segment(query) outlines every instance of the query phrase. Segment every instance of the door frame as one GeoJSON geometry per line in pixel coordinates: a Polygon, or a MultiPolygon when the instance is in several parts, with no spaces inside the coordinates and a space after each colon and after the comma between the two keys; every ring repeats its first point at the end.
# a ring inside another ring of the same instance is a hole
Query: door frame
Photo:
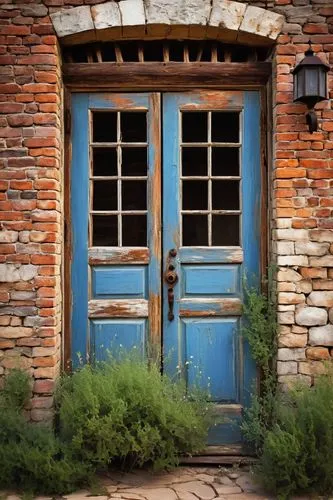
{"type": "MultiPolygon", "coordinates": [[[[142,92],[146,91],[157,92],[184,91],[188,90],[189,78],[186,72],[173,72],[165,78],[165,64],[162,68],[161,63],[150,63],[151,67],[155,66],[154,77],[145,78],[145,83],[138,88],[138,83],[128,84],[128,73],[123,73],[123,85],[114,86],[108,81],[102,86],[97,83],[96,70],[104,64],[110,67],[110,63],[93,63],[89,65],[96,82],[90,83],[83,88],[79,83],[79,78],[69,83],[66,77],[66,63],[64,67],[64,165],[63,188],[64,196],[63,243],[62,260],[63,264],[61,273],[62,281],[63,312],[62,323],[63,336],[62,351],[63,367],[65,371],[71,371],[72,367],[71,352],[71,321],[72,301],[71,278],[72,254],[71,189],[71,164],[72,158],[71,135],[71,93],[84,92],[100,92],[107,93],[142,92]]],[[[268,186],[270,167],[269,157],[272,131],[271,116],[271,63],[221,63],[217,64],[205,63],[205,71],[200,70],[200,64],[192,69],[190,78],[195,78],[195,85],[190,90],[256,90],[260,92],[261,113],[260,120],[261,127],[260,132],[261,196],[261,230],[260,251],[261,259],[260,263],[261,277],[264,276],[268,261],[268,250],[269,246],[268,235],[269,220],[268,203],[268,186]],[[250,70],[249,66],[255,66],[257,69],[248,86],[244,84],[245,76],[250,70]],[[226,76],[226,64],[233,74],[230,80],[230,73],[226,76]],[[228,76],[231,83],[227,84],[228,76]]],[[[136,66],[138,76],[144,64],[139,63],[129,63],[136,66]]],[[[87,68],[87,64],[77,64],[74,66],[87,68]]],[[[187,63],[177,63],[178,67],[182,66],[187,67],[187,63]]],[[[126,63],[122,67],[126,70],[126,63]]]]}

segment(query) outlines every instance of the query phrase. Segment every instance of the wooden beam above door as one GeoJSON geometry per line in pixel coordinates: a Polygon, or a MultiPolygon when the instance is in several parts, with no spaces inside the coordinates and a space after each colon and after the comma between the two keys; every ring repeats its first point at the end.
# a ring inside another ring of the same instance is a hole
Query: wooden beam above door
{"type": "Polygon", "coordinates": [[[271,62],[237,63],[180,63],[174,62],[164,63],[160,62],[146,63],[125,63],[121,64],[110,62],[103,63],[63,63],[63,79],[69,89],[82,90],[97,90],[122,88],[128,90],[145,90],[152,89],[156,90],[171,89],[210,88],[257,87],[265,84],[271,74],[271,62]]]}

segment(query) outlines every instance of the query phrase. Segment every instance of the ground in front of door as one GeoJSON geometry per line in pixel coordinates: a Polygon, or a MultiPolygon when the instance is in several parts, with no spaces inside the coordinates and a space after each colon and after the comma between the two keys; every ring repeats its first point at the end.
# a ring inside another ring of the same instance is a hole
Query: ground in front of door
{"type": "MultiPolygon", "coordinates": [[[[215,499],[242,500],[272,500],[276,497],[268,495],[254,482],[248,467],[234,468],[208,467],[181,467],[169,473],[153,474],[140,471],[127,474],[111,473],[106,477],[101,478],[100,486],[94,491],[80,491],[57,498],[65,500],[109,500],[113,499],[124,500],[211,500],[215,499]]],[[[16,494],[9,494],[0,491],[0,500],[19,500],[23,498],[16,494]]],[[[51,500],[51,497],[39,497],[35,500],[51,500]]],[[[297,497],[297,500],[306,500],[311,497],[297,497]]]]}

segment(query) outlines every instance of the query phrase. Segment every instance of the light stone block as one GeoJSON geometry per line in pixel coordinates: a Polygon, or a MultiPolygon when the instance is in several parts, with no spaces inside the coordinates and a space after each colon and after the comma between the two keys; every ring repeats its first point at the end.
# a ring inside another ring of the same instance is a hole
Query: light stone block
{"type": "Polygon", "coordinates": [[[312,241],[323,242],[333,242],[333,231],[331,230],[312,229],[314,230],[310,230],[310,238],[312,241]]]}
{"type": "Polygon", "coordinates": [[[329,245],[329,243],[325,243],[305,242],[296,242],[295,244],[295,248],[296,254],[306,255],[311,256],[322,256],[328,253],[329,245]]]}
{"type": "Polygon", "coordinates": [[[195,36],[196,30],[199,29],[201,35],[205,35],[211,9],[210,0],[144,0],[148,35],[155,36],[165,36],[168,38],[195,36]]]}
{"type": "Polygon", "coordinates": [[[324,255],[326,256],[318,257],[310,257],[310,266],[315,267],[333,267],[333,255],[324,255]]]}
{"type": "Polygon", "coordinates": [[[30,264],[26,265],[14,264],[0,264],[0,282],[10,282],[25,281],[29,281],[37,275],[38,267],[30,264]]]}
{"type": "Polygon", "coordinates": [[[63,37],[80,33],[91,30],[94,30],[94,25],[91,13],[90,6],[80,6],[70,9],[62,10],[53,14],[50,16],[54,27],[58,37],[63,39],[63,37]]]}
{"type": "Polygon", "coordinates": [[[309,344],[315,346],[333,346],[333,325],[329,324],[325,326],[315,327],[313,327],[309,329],[309,344]]]}
{"type": "Polygon", "coordinates": [[[285,335],[280,336],[278,341],[279,347],[295,348],[299,348],[306,347],[308,338],[307,334],[291,334],[293,333],[285,335]]]}
{"type": "Polygon", "coordinates": [[[282,292],[278,293],[278,303],[281,304],[299,304],[305,302],[305,296],[304,294],[300,294],[289,292],[282,292]]]}
{"type": "MultiPolygon", "coordinates": [[[[246,8],[246,4],[227,0],[213,0],[213,2],[209,20],[209,28],[218,28],[219,30],[217,38],[223,38],[231,41],[236,40],[239,28],[244,16],[246,8]]],[[[214,29],[212,33],[216,33],[214,29]]]]}
{"type": "Polygon", "coordinates": [[[308,326],[312,326],[325,325],[327,322],[327,318],[328,316],[326,310],[318,307],[303,307],[296,310],[295,320],[298,325],[308,326]]]}
{"type": "Polygon", "coordinates": [[[292,311],[288,311],[286,312],[279,312],[277,315],[278,323],[283,325],[294,324],[294,317],[295,313],[292,311]]]}
{"type": "Polygon", "coordinates": [[[277,357],[278,361],[295,361],[304,360],[305,358],[305,349],[303,348],[280,348],[279,350],[278,348],[278,353],[277,357]]]}
{"type": "Polygon", "coordinates": [[[279,218],[275,220],[276,227],[279,229],[286,229],[291,228],[291,226],[292,222],[290,218],[279,218]]]}
{"type": "Polygon", "coordinates": [[[324,363],[321,361],[311,361],[307,360],[306,362],[300,362],[298,367],[299,373],[306,375],[315,375],[313,376],[325,374],[326,369],[324,363]]]}
{"type": "Polygon", "coordinates": [[[145,10],[144,7],[143,0],[121,0],[118,4],[120,10],[121,22],[122,20],[123,37],[128,37],[132,38],[141,37],[145,36],[146,26],[145,10]]]}
{"type": "Polygon", "coordinates": [[[281,266],[300,266],[307,267],[309,263],[308,257],[303,255],[295,255],[293,256],[277,256],[277,264],[281,266]]]}
{"type": "Polygon", "coordinates": [[[276,229],[275,232],[276,239],[280,240],[299,241],[308,241],[309,239],[309,234],[307,230],[303,229],[276,229]]]}
{"type": "Polygon", "coordinates": [[[294,242],[282,241],[278,241],[276,245],[276,253],[279,255],[294,255],[295,253],[295,244],[294,242]]]}
{"type": "Polygon", "coordinates": [[[277,374],[280,375],[284,375],[297,374],[297,362],[293,361],[285,362],[278,361],[277,364],[277,374]]]}
{"type": "Polygon", "coordinates": [[[243,19],[240,28],[239,41],[243,39],[241,32],[254,35],[261,37],[266,37],[272,40],[276,40],[282,29],[284,22],[284,16],[261,8],[250,5],[248,5],[243,19]]]}
{"type": "Polygon", "coordinates": [[[296,285],[296,292],[299,293],[305,293],[307,294],[311,292],[312,290],[312,284],[311,280],[305,280],[298,282],[296,285]]]}
{"type": "Polygon", "coordinates": [[[308,297],[307,301],[309,305],[327,307],[333,307],[333,291],[312,291],[308,297]]]}
{"type": "Polygon", "coordinates": [[[302,276],[299,273],[292,269],[281,269],[277,274],[277,281],[282,282],[294,282],[292,283],[298,282],[302,280],[302,276]]]}
{"type": "Polygon", "coordinates": [[[115,1],[111,1],[98,5],[92,6],[91,11],[92,16],[95,28],[97,31],[97,36],[98,40],[117,38],[117,37],[121,38],[122,32],[122,24],[119,6],[115,1]]]}

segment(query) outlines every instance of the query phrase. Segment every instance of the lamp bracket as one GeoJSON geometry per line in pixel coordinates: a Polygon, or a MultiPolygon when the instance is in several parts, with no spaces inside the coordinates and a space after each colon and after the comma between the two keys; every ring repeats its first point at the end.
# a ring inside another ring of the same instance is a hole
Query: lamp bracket
{"type": "Polygon", "coordinates": [[[311,134],[316,131],[317,131],[318,126],[318,122],[316,114],[314,110],[311,110],[307,112],[306,117],[306,122],[308,126],[309,130],[309,131],[311,134]]]}

